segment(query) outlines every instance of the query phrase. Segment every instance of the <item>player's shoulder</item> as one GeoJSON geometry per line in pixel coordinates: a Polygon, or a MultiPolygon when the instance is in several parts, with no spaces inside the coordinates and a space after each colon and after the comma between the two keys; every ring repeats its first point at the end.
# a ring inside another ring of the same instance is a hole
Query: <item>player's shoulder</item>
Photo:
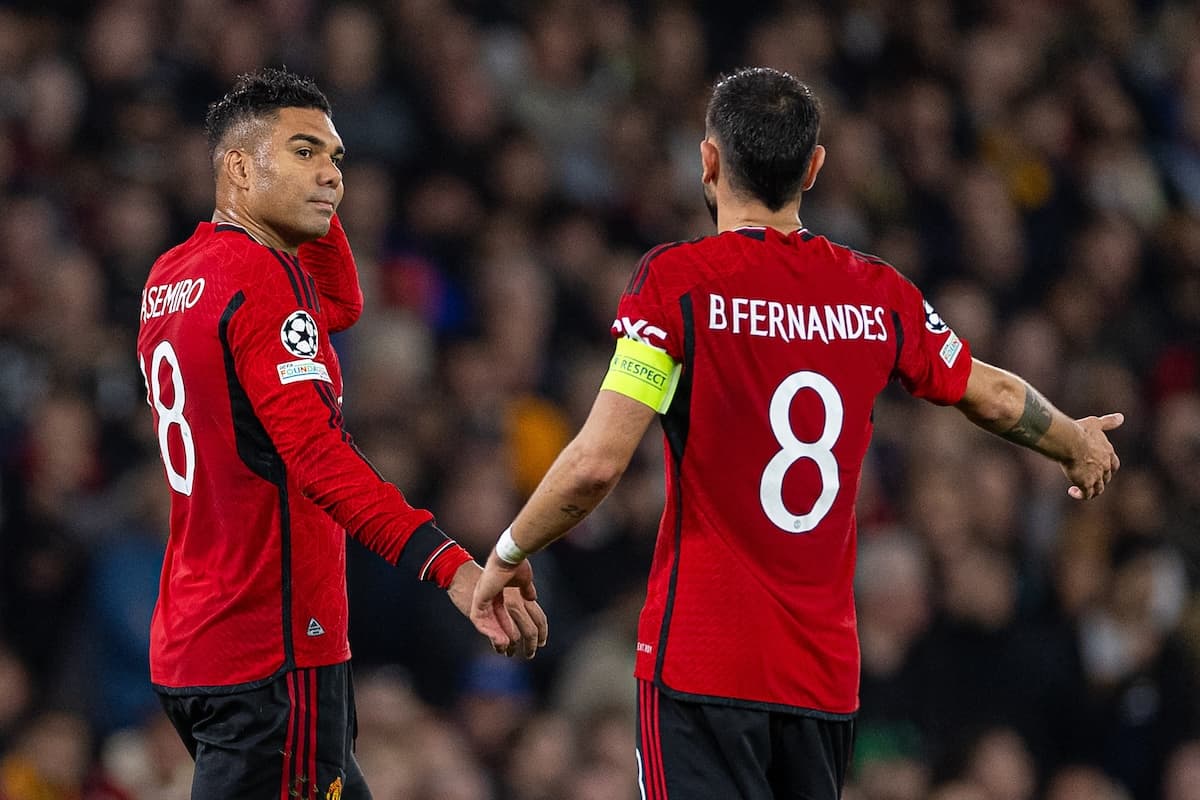
{"type": "Polygon", "coordinates": [[[806,230],[802,230],[797,234],[806,245],[824,253],[839,269],[852,278],[862,283],[874,285],[887,292],[907,292],[916,288],[912,281],[895,266],[878,255],[863,251],[806,230]]]}
{"type": "Polygon", "coordinates": [[[221,269],[232,279],[243,278],[252,283],[271,279],[284,268],[283,259],[285,255],[256,241],[248,232],[238,226],[227,224],[219,224],[213,227],[211,235],[206,243],[206,248],[214,261],[214,267],[221,269]]]}
{"type": "Polygon", "coordinates": [[[294,306],[313,311],[319,310],[318,292],[314,279],[303,269],[298,256],[261,244],[242,228],[228,224],[216,224],[211,231],[211,235],[204,244],[206,260],[210,261],[210,269],[221,270],[223,283],[233,291],[242,295],[245,302],[253,306],[294,306]]]}
{"type": "Polygon", "coordinates": [[[811,246],[827,249],[831,257],[849,269],[867,274],[888,277],[902,277],[895,267],[880,256],[860,250],[803,229],[798,234],[802,240],[811,246]]]}
{"type": "Polygon", "coordinates": [[[263,262],[269,249],[259,244],[242,228],[233,225],[201,222],[187,239],[163,253],[156,260],[151,272],[170,270],[185,270],[196,273],[211,273],[220,272],[229,277],[244,271],[252,271],[263,262]]]}
{"type": "Polygon", "coordinates": [[[639,260],[624,290],[625,295],[638,295],[649,285],[660,283],[665,280],[677,280],[684,276],[688,267],[694,264],[696,260],[695,248],[704,241],[715,237],[698,237],[693,239],[667,242],[656,245],[645,252],[639,260]]]}
{"type": "Polygon", "coordinates": [[[699,236],[693,239],[665,242],[648,249],[637,262],[637,266],[625,286],[625,294],[639,294],[652,278],[659,279],[668,272],[677,272],[691,262],[690,249],[705,239],[710,239],[710,236],[699,236]]]}

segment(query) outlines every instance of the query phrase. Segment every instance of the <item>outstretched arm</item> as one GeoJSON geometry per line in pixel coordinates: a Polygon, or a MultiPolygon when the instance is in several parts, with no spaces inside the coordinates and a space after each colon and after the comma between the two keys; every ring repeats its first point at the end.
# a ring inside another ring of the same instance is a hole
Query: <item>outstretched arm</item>
{"type": "Polygon", "coordinates": [[[956,406],[969,419],[981,428],[1057,461],[1072,484],[1068,494],[1076,499],[1087,499],[1100,494],[1121,463],[1104,433],[1123,424],[1123,414],[1116,413],[1073,420],[1057,409],[1033,387],[1020,377],[974,358],[965,393],[956,406]]]}

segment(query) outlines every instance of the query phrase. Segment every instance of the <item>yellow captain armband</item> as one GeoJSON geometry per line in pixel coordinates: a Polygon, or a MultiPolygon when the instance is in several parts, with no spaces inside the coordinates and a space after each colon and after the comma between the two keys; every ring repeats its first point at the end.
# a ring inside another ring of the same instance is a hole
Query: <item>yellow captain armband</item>
{"type": "Polygon", "coordinates": [[[664,351],[627,337],[617,339],[616,349],[606,376],[601,387],[621,394],[645,404],[661,414],[669,408],[679,377],[679,365],[664,351]]]}

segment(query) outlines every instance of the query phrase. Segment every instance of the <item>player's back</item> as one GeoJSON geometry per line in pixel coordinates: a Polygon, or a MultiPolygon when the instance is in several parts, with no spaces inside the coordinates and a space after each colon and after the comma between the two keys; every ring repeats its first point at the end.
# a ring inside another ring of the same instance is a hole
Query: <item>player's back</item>
{"type": "MultiPolygon", "coordinates": [[[[171,530],[152,627],[152,680],[161,689],[244,685],[265,679],[289,663],[312,665],[341,661],[349,657],[345,634],[344,532],[291,486],[280,458],[242,384],[230,326],[252,324],[253,316],[282,288],[287,309],[308,322],[319,317],[314,286],[295,258],[259,245],[238,227],[203,223],[189,240],[160,257],[151,270],[143,295],[138,351],[172,499],[171,530]],[[310,617],[296,618],[300,613],[312,614],[320,638],[300,638],[310,617]],[[315,604],[315,612],[300,608],[301,603],[315,604]]],[[[340,396],[340,373],[325,332],[314,325],[299,332],[300,343],[282,342],[279,321],[269,320],[279,351],[279,375],[281,384],[318,371],[340,396]]]]}
{"type": "Polygon", "coordinates": [[[786,236],[771,229],[747,228],[652,252],[622,302],[622,325],[638,326],[638,316],[665,332],[663,345],[684,366],[675,398],[663,419],[668,461],[668,496],[639,637],[639,677],[658,677],[667,688],[690,694],[848,715],[857,708],[858,649],[852,592],[855,548],[854,506],[862,463],[870,439],[873,402],[892,376],[900,375],[914,392],[948,403],[956,398],[961,342],[947,329],[931,337],[919,292],[886,264],[802,231],[786,236]],[[929,374],[928,349],[947,345],[942,384],[929,374]]]}

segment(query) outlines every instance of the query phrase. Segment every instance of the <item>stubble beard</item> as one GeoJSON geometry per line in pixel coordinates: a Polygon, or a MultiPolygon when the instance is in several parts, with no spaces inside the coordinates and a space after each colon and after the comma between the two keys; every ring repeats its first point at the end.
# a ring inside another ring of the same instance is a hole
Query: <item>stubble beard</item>
{"type": "Polygon", "coordinates": [[[287,241],[298,244],[319,239],[329,231],[329,220],[318,216],[312,210],[307,202],[299,201],[296,213],[289,213],[289,208],[275,199],[291,196],[264,155],[263,160],[258,162],[259,174],[254,187],[269,212],[263,218],[287,241]]]}
{"type": "Polygon", "coordinates": [[[717,226],[718,214],[717,202],[715,197],[715,193],[709,184],[702,184],[704,201],[711,217],[714,227],[717,226]]]}

